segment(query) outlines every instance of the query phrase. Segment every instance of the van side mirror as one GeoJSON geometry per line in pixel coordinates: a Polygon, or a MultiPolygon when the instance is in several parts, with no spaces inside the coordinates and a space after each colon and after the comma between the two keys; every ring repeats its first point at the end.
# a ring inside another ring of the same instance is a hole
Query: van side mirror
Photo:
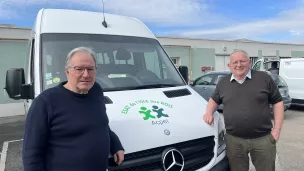
{"type": "Polygon", "coordinates": [[[9,97],[15,100],[24,99],[33,99],[34,95],[33,86],[29,84],[27,85],[25,84],[25,80],[24,69],[22,68],[13,68],[6,71],[6,78],[5,89],[9,97]]]}
{"type": "Polygon", "coordinates": [[[186,82],[187,84],[189,80],[188,75],[188,67],[186,66],[179,66],[179,68],[178,69],[182,76],[186,82]]]}

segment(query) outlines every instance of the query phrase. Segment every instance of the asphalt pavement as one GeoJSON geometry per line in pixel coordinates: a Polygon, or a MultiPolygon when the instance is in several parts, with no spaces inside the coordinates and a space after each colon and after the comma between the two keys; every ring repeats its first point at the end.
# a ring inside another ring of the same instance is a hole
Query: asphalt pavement
{"type": "Polygon", "coordinates": [[[277,149],[281,166],[284,171],[303,171],[304,169],[304,114],[304,106],[294,106],[296,107],[292,107],[286,112],[284,121],[281,133],[280,138],[277,144],[277,149]]]}
{"type": "MultiPolygon", "coordinates": [[[[285,117],[283,127],[281,134],[280,139],[277,143],[277,150],[276,171],[297,171],[304,170],[304,129],[304,107],[292,107],[285,113],[285,117]]],[[[22,145],[22,141],[19,140],[23,138],[24,123],[25,117],[23,116],[13,116],[15,117],[4,118],[0,118],[0,153],[2,152],[1,156],[0,167],[0,171],[23,171],[22,164],[21,155],[22,145]],[[3,165],[3,161],[5,161],[5,170],[2,169],[3,165]]],[[[254,167],[251,163],[250,171],[255,171],[254,167]]]]}
{"type": "Polygon", "coordinates": [[[24,124],[25,119],[25,115],[18,115],[20,116],[5,117],[1,118],[0,116],[0,153],[2,152],[3,144],[6,141],[14,140],[18,140],[23,138],[24,124]]]}

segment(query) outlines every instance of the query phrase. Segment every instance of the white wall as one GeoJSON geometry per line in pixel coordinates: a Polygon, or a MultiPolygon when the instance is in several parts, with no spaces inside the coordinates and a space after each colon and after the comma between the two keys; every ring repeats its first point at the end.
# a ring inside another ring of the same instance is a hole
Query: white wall
{"type": "Polygon", "coordinates": [[[277,43],[255,42],[230,41],[224,40],[220,40],[198,39],[177,38],[171,37],[158,37],[159,40],[162,45],[188,45],[193,47],[191,48],[215,48],[215,53],[218,54],[228,53],[228,54],[232,53],[234,49],[242,49],[248,52],[250,56],[258,56],[258,50],[262,50],[262,55],[265,56],[276,56],[276,51],[279,50],[279,55],[282,56],[286,57],[290,57],[291,52],[292,50],[297,51],[304,51],[304,45],[290,44],[277,43]],[[227,51],[225,52],[223,47],[227,47],[227,51]]]}
{"type": "Polygon", "coordinates": [[[216,56],[215,67],[215,71],[218,71],[229,70],[228,65],[228,64],[230,60],[229,56],[227,55],[223,56],[225,55],[218,55],[216,56]]]}
{"type": "Polygon", "coordinates": [[[12,27],[14,28],[8,27],[4,27],[0,25],[0,39],[28,39],[30,35],[31,31],[29,28],[18,28],[16,27],[17,28],[12,27]]]}

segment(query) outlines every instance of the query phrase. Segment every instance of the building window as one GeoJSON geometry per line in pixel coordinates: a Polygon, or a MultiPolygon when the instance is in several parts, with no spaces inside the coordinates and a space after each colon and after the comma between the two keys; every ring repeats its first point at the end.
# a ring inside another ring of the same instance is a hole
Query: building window
{"type": "Polygon", "coordinates": [[[177,66],[177,69],[180,65],[180,57],[171,57],[172,60],[176,68],[177,66]]]}
{"type": "Polygon", "coordinates": [[[253,65],[258,59],[258,57],[250,57],[250,59],[252,62],[253,65]]]}

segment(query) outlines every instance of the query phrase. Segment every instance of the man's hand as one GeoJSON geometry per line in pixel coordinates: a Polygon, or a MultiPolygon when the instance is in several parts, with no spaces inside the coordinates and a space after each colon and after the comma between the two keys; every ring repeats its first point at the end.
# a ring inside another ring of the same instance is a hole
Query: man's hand
{"type": "Polygon", "coordinates": [[[279,140],[280,132],[281,131],[277,129],[273,129],[271,133],[274,139],[277,141],[279,140]]]}
{"type": "Polygon", "coordinates": [[[206,112],[203,117],[204,121],[210,125],[213,126],[214,122],[214,118],[213,114],[216,110],[218,108],[218,104],[211,98],[210,98],[208,103],[207,106],[206,112]]]}
{"type": "Polygon", "coordinates": [[[119,151],[114,154],[114,161],[115,161],[117,165],[120,165],[121,163],[124,159],[124,151],[122,150],[119,151]]]}
{"type": "Polygon", "coordinates": [[[203,118],[206,123],[208,123],[208,124],[213,126],[214,122],[214,119],[213,114],[204,114],[203,118]]]}

